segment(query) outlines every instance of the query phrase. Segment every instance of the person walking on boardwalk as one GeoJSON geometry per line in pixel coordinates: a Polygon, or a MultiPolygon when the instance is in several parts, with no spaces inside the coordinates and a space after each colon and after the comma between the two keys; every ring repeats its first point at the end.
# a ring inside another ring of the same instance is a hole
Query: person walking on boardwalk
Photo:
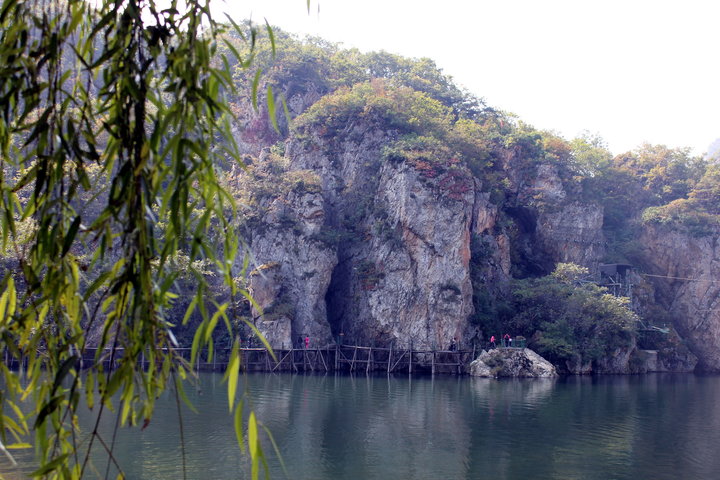
{"type": "Polygon", "coordinates": [[[512,348],[512,337],[508,337],[508,347],[511,348],[512,348]]]}
{"type": "Polygon", "coordinates": [[[310,340],[309,336],[306,335],[305,340],[305,349],[307,349],[309,348],[310,340]]]}
{"type": "Polygon", "coordinates": [[[509,345],[509,341],[510,337],[509,334],[506,333],[503,337],[503,342],[502,342],[504,347],[508,347],[509,345]]]}
{"type": "Polygon", "coordinates": [[[449,346],[449,351],[456,351],[457,349],[457,341],[455,337],[453,337],[449,346]]]}
{"type": "Polygon", "coordinates": [[[492,348],[496,348],[496,340],[493,334],[490,339],[490,342],[492,346],[492,348]]]}

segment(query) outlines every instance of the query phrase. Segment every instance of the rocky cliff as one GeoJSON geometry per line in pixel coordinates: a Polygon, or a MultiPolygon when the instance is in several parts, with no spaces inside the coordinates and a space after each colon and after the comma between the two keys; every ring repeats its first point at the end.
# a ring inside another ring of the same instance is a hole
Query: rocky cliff
{"type": "Polygon", "coordinates": [[[249,274],[249,291],[264,314],[253,308],[253,314],[258,320],[256,325],[274,348],[291,346],[298,336],[310,336],[315,344],[325,345],[331,340],[331,332],[328,324],[325,296],[331,277],[331,273],[337,264],[337,253],[314,239],[323,225],[325,216],[324,199],[320,193],[292,191],[283,197],[273,200],[263,220],[266,228],[255,231],[250,240],[254,261],[260,265],[249,274]]]}
{"type": "Polygon", "coordinates": [[[540,166],[525,183],[535,196],[543,196],[543,209],[532,205],[510,211],[520,231],[499,224],[506,214],[492,203],[481,182],[464,167],[444,159],[431,165],[449,163],[449,167],[432,167],[413,159],[387,157],[386,150],[397,138],[396,133],[368,122],[353,122],[338,135],[329,136],[311,130],[288,141],[285,154],[289,171],[311,171],[320,178],[319,191],[299,193],[293,190],[272,200],[262,220],[263,228],[253,230],[250,244],[258,269],[250,276],[250,288],[264,314],[254,310],[258,327],[274,346],[289,345],[300,336],[310,336],[313,344],[324,345],[341,337],[360,344],[426,348],[445,348],[452,338],[482,340],[483,334],[472,321],[474,295],[501,296],[506,294],[511,273],[513,248],[541,251],[548,271],[558,262],[574,262],[595,267],[602,252],[602,209],[594,205],[569,201],[555,169],[540,166]]]}
{"type": "MultiPolygon", "coordinates": [[[[257,303],[244,311],[274,346],[290,345],[302,336],[319,346],[341,340],[367,345],[428,348],[446,347],[453,338],[478,345],[509,327],[530,338],[543,327],[523,317],[515,297],[524,280],[545,278],[562,262],[587,267],[595,279],[601,262],[633,263],[656,274],[711,278],[716,251],[707,238],[690,240],[647,229],[640,243],[635,235],[644,209],[681,199],[668,211],[655,209],[655,216],[663,222],[706,197],[713,199],[712,181],[700,182],[701,169],[680,151],[649,147],[613,158],[599,139],[588,136],[568,141],[550,132],[540,131],[484,105],[483,101],[462,92],[431,63],[383,54],[360,55],[320,43],[303,43],[287,36],[278,37],[278,57],[269,48],[258,58],[271,77],[268,84],[285,99],[288,117],[277,115],[280,128],[274,129],[265,106],[253,110],[250,96],[235,98],[230,106],[236,117],[236,141],[252,162],[251,179],[234,191],[251,213],[242,228],[253,261],[246,283],[257,303]],[[704,185],[688,204],[692,187],[704,185]],[[283,159],[269,162],[268,151],[283,159]]],[[[558,368],[575,373],[627,373],[646,369],[637,349],[658,350],[657,368],[686,369],[693,359],[681,346],[685,336],[704,369],[720,369],[714,357],[714,288],[665,279],[651,284],[644,278],[635,292],[634,307],[646,318],[678,319],[672,342],[642,339],[632,327],[625,331],[634,341],[610,346],[572,364],[560,338],[568,330],[554,324],[545,347],[559,354],[558,368]]],[[[599,309],[588,317],[581,302],[568,306],[574,315],[600,328],[624,306],[606,315],[599,309]]],[[[556,323],[556,314],[542,323],[556,323]]]]}
{"type": "Polygon", "coordinates": [[[656,301],[663,302],[673,318],[675,327],[692,352],[699,359],[698,368],[708,371],[720,372],[720,284],[717,280],[720,274],[720,247],[717,235],[694,236],[686,232],[648,225],[643,230],[641,242],[644,246],[644,253],[643,257],[649,276],[656,289],[656,301]]]}
{"type": "Polygon", "coordinates": [[[258,263],[275,266],[251,277],[251,292],[260,292],[261,306],[287,304],[283,315],[261,320],[257,326],[276,345],[288,343],[299,335],[309,335],[314,342],[324,344],[341,335],[363,344],[408,346],[412,344],[420,348],[440,347],[467,334],[469,317],[473,310],[469,270],[471,229],[488,223],[497,210],[486,204],[476,205],[478,187],[470,174],[461,168],[432,179],[409,163],[384,161],[381,150],[392,141],[392,134],[366,126],[358,126],[342,138],[326,139],[318,135],[288,144],[289,169],[318,171],[323,181],[319,194],[278,198],[277,205],[263,220],[269,226],[252,237],[251,248],[258,263]],[[279,228],[277,216],[282,212],[300,220],[295,231],[279,228]]]}
{"type": "MultiPolygon", "coordinates": [[[[605,245],[603,232],[603,207],[596,203],[582,202],[577,195],[568,193],[568,188],[560,177],[556,166],[542,163],[522,174],[513,173],[508,175],[517,184],[513,189],[515,193],[505,208],[506,215],[513,220],[515,227],[514,243],[513,248],[519,258],[515,262],[525,264],[526,274],[537,275],[549,273],[558,262],[573,263],[587,267],[594,272],[605,254],[605,245]]],[[[514,172],[513,166],[520,161],[506,159],[509,171],[514,172]]]]}

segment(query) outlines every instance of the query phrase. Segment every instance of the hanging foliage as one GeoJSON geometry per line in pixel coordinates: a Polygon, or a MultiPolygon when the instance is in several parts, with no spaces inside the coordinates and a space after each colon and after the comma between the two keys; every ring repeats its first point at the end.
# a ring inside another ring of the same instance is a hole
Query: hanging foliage
{"type": "MultiPolygon", "coordinates": [[[[212,264],[224,280],[231,297],[248,294],[237,289],[235,259],[240,243],[230,226],[235,209],[232,197],[220,186],[215,170],[219,164],[239,161],[229,126],[230,113],[223,96],[234,88],[230,74],[215,53],[227,27],[212,17],[208,1],[100,0],[3,0],[0,9],[0,218],[2,252],[9,252],[0,290],[0,352],[25,367],[24,377],[3,363],[0,420],[1,446],[22,447],[32,432],[41,464],[34,475],[62,478],[90,477],[90,452],[103,449],[114,463],[110,439],[102,438],[97,428],[103,414],[119,415],[118,425],[149,424],[157,398],[168,389],[183,397],[183,381],[193,368],[178,352],[171,319],[164,314],[175,298],[172,289],[179,271],[171,266],[179,251],[189,256],[188,267],[196,279],[197,290],[184,319],[198,314],[203,318],[192,344],[192,362],[201,354],[212,357],[214,328],[223,323],[233,337],[228,305],[214,302],[207,292],[205,276],[193,266],[197,260],[212,264]],[[76,414],[82,400],[98,413],[94,430],[79,433],[76,414]],[[81,370],[92,332],[99,332],[95,362],[81,370]],[[116,367],[107,371],[102,364],[107,360],[116,367]]],[[[254,416],[246,423],[236,402],[238,363],[235,346],[227,377],[230,409],[234,410],[240,442],[247,433],[255,476],[261,455],[254,416]]],[[[244,57],[234,61],[246,69],[251,66],[256,33],[252,26],[234,26],[234,35],[245,41],[244,57]]],[[[238,51],[228,43],[224,51],[238,51]]]]}

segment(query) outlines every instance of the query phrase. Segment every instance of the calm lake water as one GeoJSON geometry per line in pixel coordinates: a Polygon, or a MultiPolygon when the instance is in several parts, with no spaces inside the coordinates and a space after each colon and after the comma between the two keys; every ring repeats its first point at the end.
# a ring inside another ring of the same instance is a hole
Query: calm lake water
{"type": "MultiPolygon", "coordinates": [[[[575,377],[553,380],[496,380],[461,377],[356,376],[340,375],[318,376],[251,374],[245,380],[257,416],[271,430],[284,459],[286,475],[269,442],[264,443],[272,478],[319,479],[720,479],[720,376],[670,375],[575,377]]],[[[188,479],[247,479],[247,462],[239,453],[227,405],[225,385],[218,374],[202,374],[199,391],[191,395],[199,414],[185,410],[183,417],[188,479]]],[[[129,480],[183,478],[177,412],[174,400],[161,399],[151,425],[145,431],[122,429],[116,440],[116,453],[129,480]]],[[[0,471],[13,475],[4,458],[0,460],[0,471]]],[[[112,429],[114,418],[106,417],[105,432],[112,429]]],[[[105,473],[104,463],[99,463],[99,471],[105,473]]]]}

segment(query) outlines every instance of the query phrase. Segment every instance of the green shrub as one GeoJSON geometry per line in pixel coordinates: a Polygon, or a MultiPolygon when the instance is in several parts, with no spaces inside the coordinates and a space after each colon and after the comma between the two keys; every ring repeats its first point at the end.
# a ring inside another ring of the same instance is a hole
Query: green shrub
{"type": "Polygon", "coordinates": [[[685,231],[691,235],[698,237],[717,234],[720,224],[720,215],[713,214],[706,211],[698,202],[693,199],[677,199],[666,205],[646,208],[642,214],[642,222],[650,224],[664,225],[685,231]]]}
{"type": "Polygon", "coordinates": [[[629,299],[608,294],[606,290],[592,283],[583,283],[579,281],[583,271],[582,267],[563,264],[563,268],[546,277],[514,281],[511,301],[513,312],[506,328],[531,339],[531,347],[554,362],[578,358],[585,361],[598,359],[618,348],[631,345],[637,326],[638,317],[629,307],[629,299]]]}
{"type": "Polygon", "coordinates": [[[297,119],[294,126],[298,134],[307,134],[309,130],[318,131],[324,137],[334,137],[358,120],[375,121],[384,128],[397,130],[403,133],[432,134],[443,136],[449,131],[451,123],[451,114],[450,109],[425,94],[404,86],[394,86],[386,81],[377,79],[369,82],[357,84],[350,88],[344,87],[322,98],[297,119]]]}

